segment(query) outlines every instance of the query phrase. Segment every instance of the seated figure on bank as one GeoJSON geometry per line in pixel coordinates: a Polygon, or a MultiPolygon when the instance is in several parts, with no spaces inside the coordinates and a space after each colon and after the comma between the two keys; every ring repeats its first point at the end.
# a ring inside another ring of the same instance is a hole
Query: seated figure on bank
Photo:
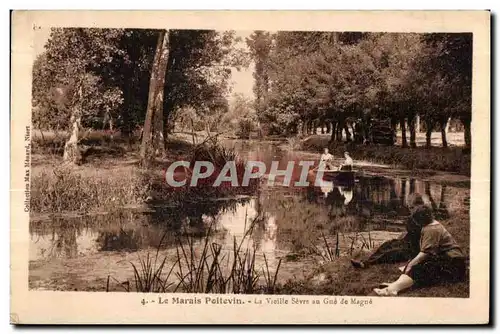
{"type": "Polygon", "coordinates": [[[382,296],[395,296],[400,292],[415,285],[422,286],[445,282],[462,281],[466,275],[466,258],[464,253],[452,236],[441,223],[435,220],[432,210],[429,206],[424,204],[423,198],[417,194],[410,205],[411,214],[406,223],[406,232],[399,238],[386,241],[365,260],[351,260],[353,266],[357,268],[364,268],[379,263],[407,262],[400,268],[403,273],[397,280],[391,283],[382,283],[380,288],[373,289],[376,294],[382,296]]]}

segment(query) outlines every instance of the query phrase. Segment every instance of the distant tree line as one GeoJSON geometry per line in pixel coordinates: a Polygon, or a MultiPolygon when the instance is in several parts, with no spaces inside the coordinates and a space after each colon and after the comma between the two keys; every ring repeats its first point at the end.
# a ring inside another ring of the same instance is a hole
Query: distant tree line
{"type": "Polygon", "coordinates": [[[45,51],[34,61],[32,98],[34,127],[47,130],[61,130],[69,134],[64,151],[65,160],[75,162],[79,160],[79,133],[81,128],[120,130],[123,135],[130,136],[138,127],[142,128],[141,159],[145,166],[156,156],[164,154],[167,139],[177,119],[190,120],[192,128],[194,118],[208,130],[233,116],[241,118],[235,126],[239,136],[246,139],[255,128],[265,133],[291,135],[310,133],[317,125],[329,127],[332,141],[342,140],[342,133],[346,133],[346,140],[366,141],[370,124],[375,119],[386,119],[394,129],[398,123],[403,131],[402,146],[416,146],[415,137],[417,114],[425,126],[429,147],[431,131],[436,128],[442,129],[443,146],[447,146],[445,126],[450,119],[459,120],[463,125],[466,145],[470,147],[472,54],[472,34],[429,34],[330,32],[270,32],[256,31],[246,40],[250,56],[255,64],[253,105],[240,96],[230,108],[228,99],[232,69],[248,65],[247,52],[238,47],[236,35],[233,31],[128,29],[54,28],[45,46],[45,51]],[[406,136],[406,125],[410,131],[409,144],[406,136]]]}
{"type": "Polygon", "coordinates": [[[255,64],[254,81],[255,105],[260,124],[265,125],[267,133],[289,135],[308,134],[319,125],[327,127],[333,142],[342,140],[342,132],[346,133],[346,140],[365,141],[368,134],[367,130],[373,120],[387,120],[394,130],[399,125],[402,131],[402,146],[416,147],[416,134],[417,120],[421,120],[426,130],[426,145],[431,146],[431,134],[434,129],[440,129],[442,134],[442,146],[447,147],[446,126],[450,119],[458,120],[463,124],[465,145],[470,147],[472,58],[472,33],[431,33],[427,34],[401,33],[321,32],[273,32],[255,31],[246,41],[255,64]],[[410,134],[409,143],[406,134],[408,126],[410,134]]]}

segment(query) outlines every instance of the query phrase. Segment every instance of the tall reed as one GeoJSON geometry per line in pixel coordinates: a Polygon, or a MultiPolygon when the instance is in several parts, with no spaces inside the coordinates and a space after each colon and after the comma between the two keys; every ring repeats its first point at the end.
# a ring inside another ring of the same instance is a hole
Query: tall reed
{"type": "MultiPolygon", "coordinates": [[[[241,294],[264,293],[275,293],[278,282],[278,275],[282,260],[280,259],[276,269],[273,273],[267,258],[264,253],[264,265],[259,268],[256,264],[256,249],[248,246],[243,250],[243,246],[252,233],[257,220],[253,220],[239,242],[234,236],[232,251],[224,252],[222,245],[212,241],[213,223],[209,226],[198,248],[197,242],[193,236],[185,234],[187,239],[183,241],[180,234],[177,238],[175,253],[175,261],[171,266],[167,274],[163,275],[167,260],[166,256],[160,261],[159,252],[163,239],[157,247],[155,256],[151,256],[148,251],[145,257],[139,257],[139,265],[131,263],[134,275],[134,282],[120,283],[127,291],[131,291],[129,286],[134,286],[136,292],[164,292],[211,293],[230,293],[241,294]],[[260,281],[263,277],[264,284],[260,281]]],[[[109,291],[109,276],[107,283],[109,291]]]]}

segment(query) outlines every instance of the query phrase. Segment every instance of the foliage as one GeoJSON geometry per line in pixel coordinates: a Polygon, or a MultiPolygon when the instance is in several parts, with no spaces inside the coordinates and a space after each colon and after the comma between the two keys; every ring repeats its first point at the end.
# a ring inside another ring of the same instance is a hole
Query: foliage
{"type": "Polygon", "coordinates": [[[238,138],[247,139],[250,137],[251,133],[257,126],[257,122],[256,115],[254,107],[254,103],[248,98],[240,94],[234,94],[230,106],[229,111],[224,118],[225,119],[225,123],[229,123],[235,134],[238,138]]]}
{"type": "MultiPolygon", "coordinates": [[[[151,70],[156,46],[158,30],[148,29],[103,29],[65,28],[52,30],[44,52],[35,61],[33,71],[33,92],[34,120],[35,126],[46,129],[67,128],[72,108],[82,103],[81,108],[84,113],[83,125],[94,128],[110,126],[105,121],[113,120],[124,133],[130,133],[143,124],[146,111],[151,70]],[[83,96],[78,98],[76,88],[82,87],[83,96]]],[[[210,30],[171,30],[170,53],[166,77],[164,106],[165,128],[169,129],[169,120],[175,118],[175,111],[186,106],[192,107],[201,115],[220,109],[227,108],[226,96],[230,87],[228,82],[231,67],[239,68],[247,64],[246,54],[242,48],[235,46],[237,39],[232,31],[217,32],[210,30]]]]}
{"type": "Polygon", "coordinates": [[[72,211],[86,212],[105,211],[110,211],[121,208],[125,205],[138,204],[143,202],[148,194],[144,185],[143,176],[128,170],[121,172],[110,177],[102,177],[96,172],[89,174],[80,173],[69,169],[55,169],[49,172],[33,175],[31,181],[31,202],[30,207],[32,212],[43,213],[58,213],[72,211]]]}
{"type": "Polygon", "coordinates": [[[124,56],[117,43],[123,34],[123,29],[113,29],[54,28],[47,43],[45,53],[41,54],[35,62],[33,72],[33,105],[37,107],[34,112],[33,119],[35,125],[40,128],[47,129],[57,127],[64,129],[68,127],[69,117],[75,108],[86,119],[90,119],[95,116],[111,115],[116,113],[122,102],[122,93],[116,84],[113,71],[103,71],[101,67],[112,67],[115,58],[124,56]]]}
{"type": "MultiPolygon", "coordinates": [[[[367,128],[371,119],[390,119],[394,126],[399,122],[403,127],[409,124],[411,145],[415,146],[415,116],[420,115],[432,131],[436,123],[442,130],[450,117],[460,119],[467,130],[470,126],[472,38],[470,34],[443,34],[324,32],[279,32],[271,35],[256,31],[248,42],[253,48],[253,57],[260,69],[255,73],[255,88],[261,87],[265,77],[267,90],[264,107],[261,102],[257,111],[260,121],[268,127],[271,133],[291,134],[311,131],[317,123],[332,123],[332,139],[337,139],[334,128],[346,130],[356,122],[367,128]]],[[[406,131],[403,135],[403,146],[406,146],[406,131]]]]}
{"type": "Polygon", "coordinates": [[[270,32],[255,31],[246,39],[246,43],[250,51],[250,55],[255,64],[255,69],[253,74],[254,80],[254,85],[253,90],[255,97],[255,109],[261,111],[265,106],[266,101],[269,88],[269,57],[272,45],[272,40],[270,32]]]}
{"type": "MultiPolygon", "coordinates": [[[[148,254],[139,260],[140,265],[131,264],[134,274],[135,292],[174,292],[197,293],[220,293],[249,294],[262,293],[271,294],[275,293],[278,286],[277,281],[281,259],[273,273],[269,267],[266,256],[264,253],[265,266],[257,266],[256,261],[256,249],[249,246],[248,241],[252,234],[255,221],[249,223],[249,228],[244,230],[244,234],[239,243],[234,236],[232,251],[225,251],[220,244],[210,241],[214,232],[214,227],[210,224],[200,243],[188,234],[185,241],[178,235],[176,239],[176,259],[171,266],[167,274],[163,275],[167,257],[162,260],[158,257],[163,238],[157,247],[155,256],[148,254]],[[261,283],[262,277],[265,284],[261,283]]],[[[126,291],[131,292],[130,284],[127,280],[126,291]]],[[[109,291],[109,278],[106,290],[109,291]]]]}

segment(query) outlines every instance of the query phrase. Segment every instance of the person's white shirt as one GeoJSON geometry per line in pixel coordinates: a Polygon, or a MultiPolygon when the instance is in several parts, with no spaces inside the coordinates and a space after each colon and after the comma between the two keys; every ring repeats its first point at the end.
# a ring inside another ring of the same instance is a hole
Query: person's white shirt
{"type": "Polygon", "coordinates": [[[320,158],[320,161],[325,162],[334,160],[333,159],[333,155],[329,153],[323,153],[320,158]]]}
{"type": "Polygon", "coordinates": [[[344,164],[346,166],[353,166],[353,159],[349,156],[347,157],[346,158],[344,164]]]}
{"type": "Polygon", "coordinates": [[[333,169],[332,163],[331,163],[333,159],[333,155],[329,153],[323,153],[320,158],[320,160],[318,168],[322,170],[325,170],[327,166],[328,168],[329,169],[333,169]]]}

